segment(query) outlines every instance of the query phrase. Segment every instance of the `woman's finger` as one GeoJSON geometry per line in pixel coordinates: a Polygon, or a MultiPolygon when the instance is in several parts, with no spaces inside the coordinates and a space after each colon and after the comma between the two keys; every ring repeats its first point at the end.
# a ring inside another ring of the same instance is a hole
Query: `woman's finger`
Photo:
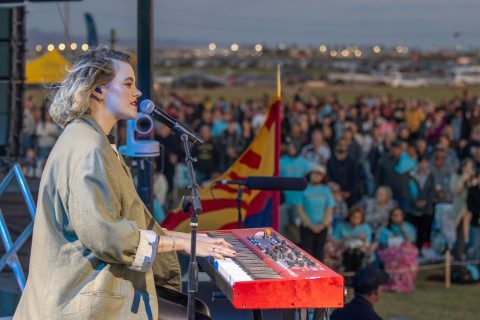
{"type": "Polygon", "coordinates": [[[232,257],[236,256],[236,252],[235,251],[228,248],[219,248],[221,249],[217,249],[218,251],[224,255],[231,257],[232,257]]]}
{"type": "Polygon", "coordinates": [[[212,253],[212,257],[216,259],[222,260],[225,259],[224,256],[218,253],[214,253],[213,255],[212,253]]]}
{"type": "Polygon", "coordinates": [[[217,238],[215,242],[217,244],[221,244],[227,247],[231,247],[229,248],[234,247],[224,239],[222,238],[217,238]]]}

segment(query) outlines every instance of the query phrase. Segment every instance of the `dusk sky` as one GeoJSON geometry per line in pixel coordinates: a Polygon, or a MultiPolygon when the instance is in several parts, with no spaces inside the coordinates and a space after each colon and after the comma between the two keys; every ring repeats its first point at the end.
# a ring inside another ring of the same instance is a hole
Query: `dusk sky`
{"type": "MultiPolygon", "coordinates": [[[[161,40],[169,39],[189,43],[206,43],[213,42],[229,44],[234,42],[241,43],[254,43],[258,42],[273,45],[279,42],[294,43],[301,45],[338,44],[377,44],[394,45],[398,44],[420,46],[425,48],[453,46],[459,44],[466,46],[480,46],[480,0],[280,0],[244,0],[240,1],[224,0],[154,0],[155,10],[154,16],[155,38],[161,40]],[[456,31],[460,34],[457,38],[453,36],[456,31]]],[[[93,14],[99,35],[108,35],[111,28],[116,28],[118,37],[124,40],[136,38],[136,0],[86,0],[70,3],[72,35],[85,37],[86,29],[83,14],[88,11],[93,14]]],[[[28,12],[27,20],[29,35],[33,29],[48,33],[52,32],[63,33],[64,29],[58,9],[63,12],[63,4],[47,3],[33,4],[27,2],[28,12]]],[[[161,41],[156,41],[156,47],[161,46],[161,41]]]]}

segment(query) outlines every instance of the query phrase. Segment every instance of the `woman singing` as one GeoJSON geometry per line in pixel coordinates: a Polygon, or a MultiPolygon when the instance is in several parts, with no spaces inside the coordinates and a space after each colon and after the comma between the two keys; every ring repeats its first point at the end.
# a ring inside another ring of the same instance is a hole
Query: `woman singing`
{"type": "MultiPolygon", "coordinates": [[[[79,57],[55,94],[49,112],[55,122],[64,129],[50,154],[41,179],[35,221],[28,281],[13,319],[157,319],[162,310],[158,310],[155,285],[180,290],[180,273],[176,251],[190,252],[189,235],[164,230],[155,222],[137,194],[130,172],[122,157],[109,142],[108,135],[117,121],[137,118],[137,100],[142,93],[135,86],[135,76],[127,54],[109,50],[103,45],[79,57]]],[[[199,235],[197,245],[198,256],[212,256],[219,259],[235,255],[229,244],[223,240],[205,239],[199,235]]]]}

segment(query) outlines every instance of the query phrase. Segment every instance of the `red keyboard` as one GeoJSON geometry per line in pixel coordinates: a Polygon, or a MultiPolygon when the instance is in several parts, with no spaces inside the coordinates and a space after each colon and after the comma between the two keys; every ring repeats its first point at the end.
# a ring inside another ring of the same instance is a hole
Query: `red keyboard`
{"type": "Polygon", "coordinates": [[[210,258],[198,258],[199,263],[212,279],[216,285],[228,298],[236,309],[315,308],[342,308],[344,303],[344,278],[330,269],[291,242],[280,234],[269,228],[256,228],[254,229],[237,229],[206,232],[207,236],[225,238],[225,240],[232,244],[238,255],[234,259],[217,260],[210,258]]]}

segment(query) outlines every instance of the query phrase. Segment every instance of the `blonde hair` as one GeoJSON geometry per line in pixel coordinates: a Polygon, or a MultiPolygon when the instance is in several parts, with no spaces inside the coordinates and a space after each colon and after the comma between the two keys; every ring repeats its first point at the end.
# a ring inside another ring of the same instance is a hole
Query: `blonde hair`
{"type": "Polygon", "coordinates": [[[49,110],[50,115],[57,125],[63,128],[69,123],[75,119],[80,117],[89,111],[90,99],[92,99],[92,92],[99,86],[103,85],[112,81],[116,73],[114,61],[122,61],[130,63],[130,57],[127,53],[110,50],[107,46],[101,45],[90,50],[86,53],[80,56],[69,70],[67,75],[54,94],[49,110]]]}

